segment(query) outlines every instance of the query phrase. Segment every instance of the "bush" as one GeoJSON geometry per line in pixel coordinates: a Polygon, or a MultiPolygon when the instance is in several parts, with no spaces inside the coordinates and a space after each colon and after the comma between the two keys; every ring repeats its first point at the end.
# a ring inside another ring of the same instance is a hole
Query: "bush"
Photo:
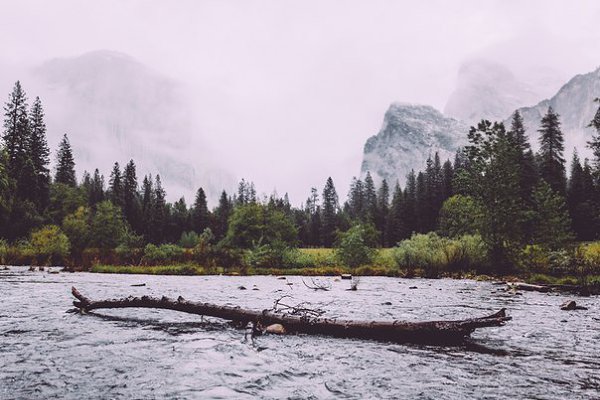
{"type": "Polygon", "coordinates": [[[487,249],[480,235],[465,235],[455,239],[444,238],[434,233],[416,234],[409,239],[403,241],[395,248],[394,253],[397,267],[406,270],[408,275],[412,275],[416,269],[421,269],[426,277],[439,277],[442,272],[452,272],[476,270],[481,271],[487,264],[487,249]]]}
{"type": "Polygon", "coordinates": [[[188,231],[190,232],[183,232],[178,243],[179,246],[183,248],[193,248],[198,245],[199,241],[199,236],[196,232],[192,231],[188,231]]]}
{"type": "Polygon", "coordinates": [[[62,262],[69,253],[70,247],[69,238],[62,232],[58,226],[54,225],[49,225],[33,231],[32,231],[29,242],[27,246],[33,255],[37,258],[38,262],[42,262],[48,264],[62,262]]]}
{"type": "Polygon", "coordinates": [[[600,274],[600,242],[597,241],[579,246],[578,251],[578,255],[580,256],[588,271],[588,273],[596,274],[600,274]]]}
{"type": "Polygon", "coordinates": [[[339,234],[338,245],[336,251],[336,255],[342,264],[351,268],[355,268],[364,265],[371,264],[375,255],[375,249],[372,248],[374,235],[372,233],[373,229],[368,226],[360,224],[356,224],[347,231],[339,234]]]}
{"type": "Polygon", "coordinates": [[[285,265],[287,252],[291,251],[289,247],[283,242],[279,241],[268,244],[260,244],[247,251],[245,255],[245,264],[255,268],[282,268],[289,266],[285,265]]]}
{"type": "Polygon", "coordinates": [[[170,244],[163,244],[159,246],[152,244],[147,244],[144,249],[144,260],[148,263],[153,264],[169,262],[176,262],[181,260],[184,250],[180,247],[176,245],[170,244]]]}

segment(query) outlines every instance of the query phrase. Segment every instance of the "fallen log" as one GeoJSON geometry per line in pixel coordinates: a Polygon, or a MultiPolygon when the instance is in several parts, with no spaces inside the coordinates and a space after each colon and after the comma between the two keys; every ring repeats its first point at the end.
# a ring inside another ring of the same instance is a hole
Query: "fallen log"
{"type": "Polygon", "coordinates": [[[511,283],[513,282],[509,283],[508,284],[509,288],[511,289],[527,291],[535,291],[545,293],[549,292],[553,289],[551,287],[542,285],[530,284],[522,282],[517,282],[511,283]]]}
{"type": "Polygon", "coordinates": [[[446,345],[461,344],[476,329],[487,327],[501,326],[512,317],[507,316],[504,308],[493,314],[485,317],[448,321],[409,322],[403,321],[368,321],[315,317],[307,315],[295,315],[275,310],[256,311],[229,306],[221,306],[207,303],[188,301],[181,296],[177,299],[151,297],[147,296],[95,301],[85,297],[73,286],[72,293],[77,300],[73,302],[74,306],[83,311],[89,311],[97,309],[132,308],[152,308],[172,310],[205,316],[215,317],[236,322],[242,327],[250,323],[264,327],[279,323],[287,333],[300,333],[349,338],[369,339],[408,343],[446,345]]]}

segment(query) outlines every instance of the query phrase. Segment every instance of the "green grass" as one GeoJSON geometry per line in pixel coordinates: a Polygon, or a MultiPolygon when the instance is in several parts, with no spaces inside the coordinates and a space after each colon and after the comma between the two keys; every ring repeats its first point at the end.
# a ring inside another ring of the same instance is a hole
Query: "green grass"
{"type": "Polygon", "coordinates": [[[103,273],[138,274],[159,275],[202,275],[213,272],[202,267],[188,264],[182,265],[172,265],[150,266],[127,266],[105,265],[94,265],[90,272],[103,273]]]}

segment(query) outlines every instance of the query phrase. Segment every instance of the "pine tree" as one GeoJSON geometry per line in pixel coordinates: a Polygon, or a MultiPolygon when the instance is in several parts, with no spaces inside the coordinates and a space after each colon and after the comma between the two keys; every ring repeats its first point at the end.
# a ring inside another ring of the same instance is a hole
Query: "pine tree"
{"type": "Polygon", "coordinates": [[[335,240],[335,235],[337,227],[337,214],[339,206],[338,197],[332,178],[330,176],[326,182],[322,196],[323,202],[321,219],[322,223],[321,236],[324,247],[331,247],[335,240]]]}
{"type": "Polygon", "coordinates": [[[115,162],[112,170],[110,175],[108,193],[109,191],[109,198],[114,205],[122,209],[124,205],[124,195],[123,182],[120,167],[118,162],[115,162]]]}
{"type": "Polygon", "coordinates": [[[535,230],[534,235],[535,243],[543,246],[551,250],[558,250],[573,240],[573,235],[571,231],[571,221],[565,203],[564,198],[552,189],[549,184],[542,180],[536,189],[533,194],[535,209],[535,230]]]}
{"type": "Polygon", "coordinates": [[[377,195],[377,203],[375,211],[375,228],[379,231],[381,235],[380,239],[380,243],[383,247],[388,245],[388,229],[389,205],[390,207],[389,200],[389,187],[386,179],[383,179],[377,195]]]}
{"type": "Polygon", "coordinates": [[[31,108],[29,125],[30,131],[28,150],[29,156],[32,162],[36,177],[35,194],[35,202],[39,210],[43,210],[48,205],[49,199],[50,174],[48,168],[50,151],[47,144],[46,133],[46,126],[44,120],[44,113],[40,99],[37,96],[31,108]]]}
{"type": "Polygon", "coordinates": [[[59,145],[59,148],[57,154],[57,162],[55,178],[55,182],[63,184],[72,187],[76,187],[77,183],[75,173],[75,163],[71,146],[65,133],[59,145]]]}
{"type": "Polygon", "coordinates": [[[374,182],[372,176],[368,170],[364,182],[364,209],[363,214],[361,220],[368,223],[374,223],[377,213],[377,195],[374,182]]]}
{"type": "Polygon", "coordinates": [[[413,233],[419,231],[417,209],[417,181],[414,170],[411,170],[407,176],[407,180],[404,192],[404,204],[403,213],[401,217],[405,228],[408,233],[407,237],[413,233]]]}
{"type": "Polygon", "coordinates": [[[513,115],[511,123],[511,128],[507,133],[508,140],[514,147],[518,154],[519,176],[519,181],[522,202],[530,206],[532,199],[532,193],[536,185],[538,180],[535,162],[535,158],[532,151],[527,137],[523,119],[518,109],[513,115]]]}
{"type": "Polygon", "coordinates": [[[4,108],[5,113],[3,137],[5,149],[7,153],[7,169],[9,178],[17,182],[20,177],[20,174],[26,163],[28,158],[28,151],[30,140],[29,125],[29,121],[27,113],[27,97],[18,80],[14,86],[12,93],[9,95],[9,99],[4,108]]]}
{"type": "Polygon", "coordinates": [[[199,188],[197,191],[195,200],[192,211],[192,228],[196,233],[200,234],[208,227],[210,222],[209,218],[210,218],[207,202],[206,196],[203,188],[199,188]]]}
{"type": "Polygon", "coordinates": [[[347,204],[348,204],[348,213],[351,219],[357,220],[362,219],[365,213],[365,196],[363,182],[355,177],[353,177],[350,187],[347,204]]]}
{"type": "MultiPolygon", "coordinates": [[[[594,190],[593,183],[585,181],[593,181],[593,177],[586,175],[580,161],[576,150],[575,149],[571,165],[570,179],[568,183],[567,198],[567,207],[572,220],[572,224],[573,230],[578,240],[585,241],[594,239],[595,221],[597,219],[593,202],[594,197],[592,191],[594,190]]],[[[588,166],[588,174],[591,174],[588,166]]]]}
{"type": "Polygon", "coordinates": [[[220,240],[224,238],[227,232],[228,228],[228,221],[232,213],[233,209],[233,201],[229,197],[226,192],[227,191],[222,191],[217,208],[214,211],[214,224],[211,228],[216,238],[220,240]]]}
{"type": "Polygon", "coordinates": [[[597,134],[592,137],[592,140],[587,143],[588,147],[592,150],[594,157],[594,166],[596,170],[596,175],[600,178],[600,98],[596,98],[594,101],[599,103],[599,106],[596,112],[594,117],[588,126],[596,129],[597,134]]]}
{"type": "Polygon", "coordinates": [[[540,135],[539,166],[540,177],[546,181],[554,191],[564,196],[566,190],[565,161],[563,157],[564,147],[564,139],[560,126],[559,115],[555,113],[550,106],[547,113],[541,121],[540,135]]]}
{"type": "Polygon", "coordinates": [[[453,189],[454,173],[454,169],[451,161],[447,160],[442,167],[442,202],[449,198],[454,194],[453,189]]]}
{"type": "Polygon", "coordinates": [[[138,186],[136,166],[133,160],[130,160],[123,171],[122,182],[123,204],[123,209],[124,215],[127,221],[134,230],[135,231],[141,231],[142,227],[141,219],[142,215],[141,204],[138,192],[138,186]]]}
{"type": "Polygon", "coordinates": [[[144,177],[141,190],[142,194],[142,218],[143,216],[142,232],[148,241],[150,239],[150,235],[153,228],[153,211],[155,200],[155,193],[152,181],[152,177],[149,175],[144,177]]]}
{"type": "Polygon", "coordinates": [[[165,239],[165,231],[167,220],[167,215],[166,194],[162,186],[160,176],[156,174],[154,185],[153,198],[153,202],[151,210],[151,229],[149,233],[149,240],[153,243],[157,244],[162,243],[165,239]]]}
{"type": "Polygon", "coordinates": [[[100,174],[98,169],[96,168],[93,176],[91,179],[90,186],[88,194],[88,204],[92,207],[101,202],[105,200],[104,191],[104,177],[100,174]]]}
{"type": "Polygon", "coordinates": [[[494,123],[484,120],[479,123],[477,127],[472,127],[468,136],[470,144],[464,149],[468,159],[468,167],[461,172],[463,185],[468,192],[463,194],[472,196],[476,201],[484,207],[483,225],[481,230],[482,236],[490,250],[490,258],[497,273],[508,273],[514,266],[514,256],[523,243],[523,222],[526,211],[523,207],[519,197],[520,193],[518,156],[519,152],[511,141],[506,132],[503,124],[494,123]]]}
{"type": "Polygon", "coordinates": [[[406,206],[405,195],[398,183],[396,184],[392,198],[387,227],[387,244],[394,245],[400,241],[409,237],[411,233],[407,225],[406,216],[406,206]]]}
{"type": "Polygon", "coordinates": [[[306,201],[305,211],[307,228],[305,232],[306,238],[305,238],[307,246],[317,247],[321,245],[321,208],[319,204],[319,197],[317,188],[312,187],[310,196],[306,201]]]}

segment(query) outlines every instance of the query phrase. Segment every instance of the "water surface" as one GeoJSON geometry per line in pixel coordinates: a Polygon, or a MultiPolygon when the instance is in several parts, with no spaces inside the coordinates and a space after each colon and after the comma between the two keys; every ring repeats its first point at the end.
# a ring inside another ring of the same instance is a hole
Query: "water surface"
{"type": "Polygon", "coordinates": [[[559,399],[600,398],[600,323],[598,297],[580,298],[577,302],[590,308],[586,311],[563,312],[558,308],[569,296],[537,293],[512,294],[491,283],[466,280],[411,280],[377,277],[361,278],[358,291],[348,291],[349,281],[331,281],[332,289],[326,292],[307,289],[300,278],[201,276],[161,276],[31,272],[22,267],[14,267],[0,273],[0,399],[106,399],[111,398],[166,399],[196,398],[271,399],[400,398],[429,399],[506,398],[559,399]],[[182,296],[187,299],[259,309],[271,308],[275,299],[288,294],[291,302],[307,301],[328,311],[326,315],[351,319],[410,320],[453,319],[485,315],[505,307],[514,319],[505,326],[479,330],[472,335],[475,343],[496,351],[475,351],[469,348],[402,345],[374,341],[295,335],[280,336],[268,335],[245,341],[243,332],[222,321],[169,311],[141,309],[99,310],[92,315],[72,313],[71,285],[92,298],[108,298],[132,295],[182,296]],[[145,282],[145,287],[129,286],[145,282]]]}

